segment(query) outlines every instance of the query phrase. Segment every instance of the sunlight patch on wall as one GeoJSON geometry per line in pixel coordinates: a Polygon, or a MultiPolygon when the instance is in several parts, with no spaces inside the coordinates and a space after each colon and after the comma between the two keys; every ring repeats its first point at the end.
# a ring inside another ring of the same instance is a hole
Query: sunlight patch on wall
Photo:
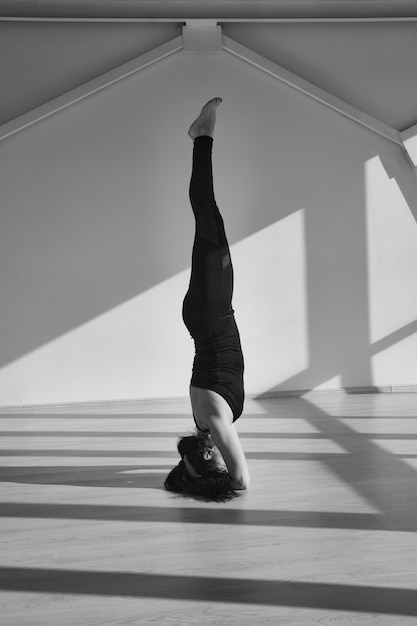
{"type": "Polygon", "coordinates": [[[235,271],[235,289],[234,306],[239,327],[245,356],[245,375],[247,391],[251,393],[261,393],[289,378],[308,367],[307,316],[305,255],[304,212],[302,209],[245,239],[232,248],[235,271]]]}
{"type": "Polygon", "coordinates": [[[308,397],[312,392],[312,394],[316,391],[320,390],[339,389],[343,387],[341,374],[336,376],[330,379],[314,387],[314,388],[311,393],[304,394],[303,398],[304,397],[308,397]]]}
{"type": "MultiPolygon", "coordinates": [[[[417,319],[417,302],[416,279],[417,257],[417,225],[409,208],[395,180],[388,177],[378,156],[365,163],[369,289],[369,319],[371,344],[379,341],[417,319]]],[[[371,358],[375,384],[416,382],[417,365],[416,336],[411,336],[371,358]]]]}
{"type": "MultiPolygon", "coordinates": [[[[7,405],[96,401],[124,399],[183,397],[187,395],[193,357],[193,343],[182,321],[181,312],[182,300],[188,287],[190,268],[182,272],[6,366],[0,370],[0,405],[7,405]]],[[[234,306],[242,340],[246,366],[245,382],[247,393],[258,393],[304,369],[308,363],[307,347],[303,211],[298,212],[252,235],[232,247],[232,254],[235,271],[235,289],[234,306]]]]}
{"type": "Polygon", "coordinates": [[[375,355],[372,359],[372,367],[375,380],[380,381],[387,384],[400,386],[405,385],[415,386],[417,381],[417,332],[375,355]]]}
{"type": "Polygon", "coordinates": [[[181,318],[182,298],[188,286],[189,274],[189,269],[159,284],[136,297],[32,352],[0,370],[0,403],[4,405],[11,404],[52,403],[141,398],[187,396],[188,391],[189,374],[193,353],[193,346],[181,318]]]}

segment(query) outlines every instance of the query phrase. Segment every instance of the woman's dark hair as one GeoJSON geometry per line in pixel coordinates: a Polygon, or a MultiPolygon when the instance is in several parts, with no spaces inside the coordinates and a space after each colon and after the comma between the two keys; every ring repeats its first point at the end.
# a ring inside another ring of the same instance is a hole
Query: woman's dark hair
{"type": "Polygon", "coordinates": [[[232,486],[230,474],[225,470],[221,470],[211,458],[205,459],[204,453],[212,450],[214,446],[210,437],[192,436],[187,436],[179,439],[177,447],[182,459],[178,465],[172,469],[165,481],[164,485],[167,490],[186,496],[191,496],[209,501],[226,502],[237,495],[232,486]],[[196,473],[202,475],[199,477],[191,477],[184,460],[185,455],[196,473]]]}

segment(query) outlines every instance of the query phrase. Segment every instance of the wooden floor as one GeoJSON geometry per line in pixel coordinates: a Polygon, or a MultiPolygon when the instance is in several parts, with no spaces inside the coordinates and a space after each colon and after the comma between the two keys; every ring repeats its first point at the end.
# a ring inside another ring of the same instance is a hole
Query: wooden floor
{"type": "Polygon", "coordinates": [[[1,442],[1,483],[0,621],[2,626],[199,625],[375,625],[394,626],[417,623],[417,394],[352,395],[325,393],[298,398],[248,400],[245,414],[237,423],[252,475],[251,491],[224,505],[181,499],[163,490],[163,478],[177,461],[176,437],[192,427],[188,402],[129,405],[97,411],[55,413],[51,411],[0,414],[1,442]]]}

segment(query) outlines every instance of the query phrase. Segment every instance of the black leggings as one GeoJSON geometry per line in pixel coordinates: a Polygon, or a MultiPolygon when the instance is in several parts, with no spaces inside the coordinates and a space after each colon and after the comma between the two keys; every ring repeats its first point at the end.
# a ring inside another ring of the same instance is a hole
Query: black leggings
{"type": "Polygon", "coordinates": [[[230,252],[223,221],[215,200],[213,185],[212,160],[212,149],[213,139],[209,136],[200,136],[194,140],[192,172],[189,191],[191,203],[196,222],[196,228],[192,254],[192,262],[190,283],[183,305],[183,319],[188,328],[192,327],[198,322],[228,315],[232,310],[233,278],[233,269],[231,261],[230,252]]]}
{"type": "Polygon", "coordinates": [[[190,284],[183,305],[183,320],[195,342],[195,353],[191,383],[195,387],[212,390],[221,395],[229,405],[232,411],[234,422],[243,412],[244,394],[243,376],[244,366],[239,334],[232,308],[233,280],[233,270],[229,248],[222,219],[214,197],[211,153],[213,140],[208,136],[201,136],[194,140],[193,164],[190,188],[190,198],[196,222],[196,229],[193,248],[190,284]]]}

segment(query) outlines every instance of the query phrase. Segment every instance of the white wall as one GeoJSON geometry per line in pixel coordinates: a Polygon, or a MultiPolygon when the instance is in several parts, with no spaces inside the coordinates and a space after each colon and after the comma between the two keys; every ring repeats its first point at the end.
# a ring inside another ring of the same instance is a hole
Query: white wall
{"type": "Polygon", "coordinates": [[[416,177],[398,147],[224,52],[216,54],[179,53],[0,143],[0,184],[2,203],[0,238],[1,318],[0,405],[179,396],[187,395],[193,346],[181,321],[181,301],[187,286],[193,228],[187,193],[192,145],[185,131],[206,99],[219,95],[225,99],[219,110],[214,153],[216,195],[228,229],[236,275],[235,308],[246,356],[246,392],[259,394],[273,390],[417,384],[417,270],[416,177]]]}

